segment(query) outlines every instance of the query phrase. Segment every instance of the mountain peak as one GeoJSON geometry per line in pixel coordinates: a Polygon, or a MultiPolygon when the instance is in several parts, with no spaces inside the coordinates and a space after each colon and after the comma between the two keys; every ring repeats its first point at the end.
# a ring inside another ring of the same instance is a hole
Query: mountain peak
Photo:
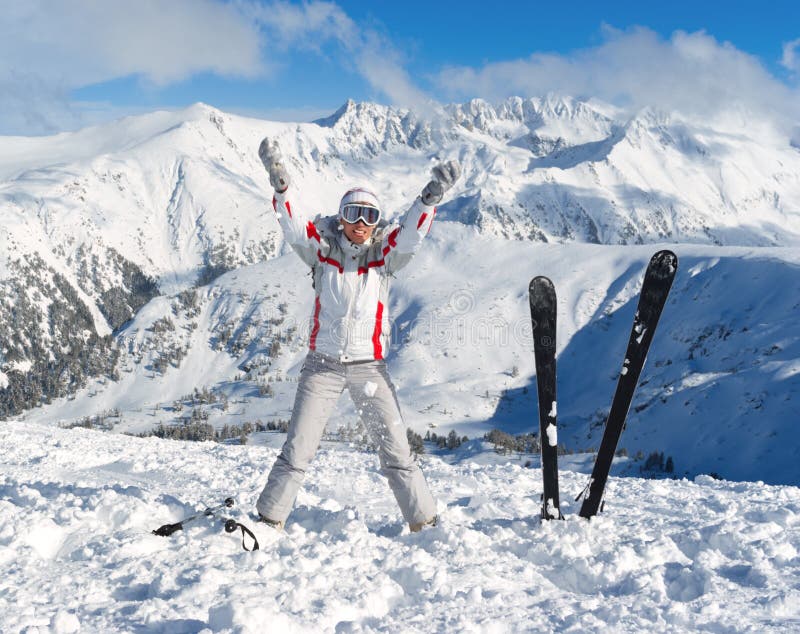
{"type": "Polygon", "coordinates": [[[332,128],[342,119],[357,108],[357,104],[352,98],[348,98],[348,100],[337,110],[330,116],[314,120],[312,123],[316,124],[322,127],[332,128]]]}

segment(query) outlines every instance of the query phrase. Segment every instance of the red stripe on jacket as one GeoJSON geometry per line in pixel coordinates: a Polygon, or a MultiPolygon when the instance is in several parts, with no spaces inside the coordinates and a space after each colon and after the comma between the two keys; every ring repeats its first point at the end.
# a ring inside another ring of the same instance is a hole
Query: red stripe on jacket
{"type": "MultiPolygon", "coordinates": [[[[272,207],[277,214],[278,208],[278,197],[273,194],[272,199],[272,207]]],[[[292,209],[289,205],[289,201],[285,200],[283,203],[286,207],[286,211],[289,215],[290,219],[292,216],[292,209]]]]}
{"type": "MultiPolygon", "coordinates": [[[[284,202],[285,207],[290,218],[292,217],[292,215],[289,201],[288,200],[284,202]]],[[[277,199],[275,195],[274,194],[272,201],[274,211],[278,212],[277,211],[277,199]]]]}
{"type": "Polygon", "coordinates": [[[340,273],[344,273],[344,269],[341,263],[334,259],[329,257],[323,256],[320,250],[318,248],[317,254],[319,261],[323,263],[329,264],[336,267],[340,273]]]}
{"type": "Polygon", "coordinates": [[[316,342],[317,336],[319,332],[320,326],[319,316],[321,308],[321,304],[319,296],[316,296],[315,301],[315,306],[312,325],[312,329],[310,337],[310,341],[309,346],[310,350],[316,350],[316,342]]]}
{"type": "Polygon", "coordinates": [[[382,253],[383,257],[379,260],[375,260],[368,262],[366,267],[359,267],[358,272],[359,275],[367,273],[369,268],[373,268],[383,266],[385,265],[385,258],[393,248],[397,246],[396,240],[401,228],[399,227],[391,232],[387,237],[387,244],[383,249],[382,253]]]}
{"type": "Polygon", "coordinates": [[[318,242],[322,241],[319,234],[317,231],[316,227],[313,222],[309,221],[306,228],[307,238],[314,238],[318,242]]]}
{"type": "Polygon", "coordinates": [[[374,357],[375,360],[383,359],[381,340],[382,324],[383,311],[384,305],[378,301],[377,306],[374,329],[372,338],[374,357]]]}

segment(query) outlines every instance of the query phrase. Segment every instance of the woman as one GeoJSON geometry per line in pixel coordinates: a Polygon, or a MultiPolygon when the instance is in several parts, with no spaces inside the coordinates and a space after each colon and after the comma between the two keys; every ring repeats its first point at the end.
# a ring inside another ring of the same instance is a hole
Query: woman
{"type": "Polygon", "coordinates": [[[409,262],[433,223],[435,207],[458,178],[460,170],[458,163],[451,160],[433,168],[433,177],[399,223],[391,226],[381,221],[381,207],[376,196],[365,188],[350,189],[341,200],[338,214],[312,222],[303,215],[290,192],[290,180],[277,143],[265,138],[258,151],[274,190],[273,205],[287,242],[312,270],[315,295],[308,353],[301,373],[286,442],[274,464],[256,506],[261,520],[281,530],[293,505],[308,466],[316,452],[327,421],[341,393],[346,387],[367,428],[379,446],[380,464],[412,533],[436,522],[436,505],[422,474],[409,449],[406,429],[384,359],[389,342],[388,296],[390,277],[409,262]]]}

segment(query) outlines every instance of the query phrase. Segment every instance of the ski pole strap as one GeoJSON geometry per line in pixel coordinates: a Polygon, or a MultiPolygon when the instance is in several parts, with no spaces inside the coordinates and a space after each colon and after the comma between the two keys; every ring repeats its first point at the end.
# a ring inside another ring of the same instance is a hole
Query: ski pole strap
{"type": "Polygon", "coordinates": [[[232,519],[227,519],[225,522],[225,531],[228,533],[232,533],[239,529],[242,531],[242,546],[245,551],[254,551],[259,550],[259,544],[255,535],[251,530],[242,524],[232,519]],[[247,548],[245,537],[248,536],[253,540],[253,544],[252,548],[247,548]]]}
{"type": "Polygon", "coordinates": [[[589,480],[589,481],[584,488],[583,488],[575,499],[575,501],[577,501],[586,496],[586,495],[589,491],[592,483],[592,479],[589,480]]]}

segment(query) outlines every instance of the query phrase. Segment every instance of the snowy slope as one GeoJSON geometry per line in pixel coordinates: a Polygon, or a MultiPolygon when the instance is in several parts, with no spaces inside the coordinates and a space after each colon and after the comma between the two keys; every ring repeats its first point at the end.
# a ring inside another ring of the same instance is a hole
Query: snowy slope
{"type": "MultiPolygon", "coordinates": [[[[438,224],[414,262],[395,280],[392,293],[393,347],[388,358],[408,425],[423,435],[429,430],[478,437],[496,427],[515,434],[535,431],[536,392],[526,281],[541,273],[554,279],[559,297],[559,441],[573,452],[597,448],[630,331],[638,290],[647,260],[657,247],[554,246],[471,236],[469,230],[447,222],[438,224]],[[492,257],[475,260],[475,250],[492,257]]],[[[794,249],[752,249],[672,245],[682,262],[620,444],[628,453],[662,451],[673,458],[679,476],[714,472],[727,478],[798,484],[800,479],[795,438],[800,386],[800,337],[797,314],[800,291],[800,254],[794,249]]],[[[219,403],[200,407],[214,426],[288,420],[299,370],[306,347],[313,292],[299,260],[291,253],[268,262],[232,271],[195,292],[192,309],[179,297],[154,299],[119,335],[122,349],[120,382],[99,380],[70,398],[26,414],[29,420],[72,424],[83,416],[119,409],[115,430],[139,433],[159,423],[176,424],[194,411],[186,395],[205,388],[229,400],[225,408],[219,403]],[[166,318],[172,329],[156,333],[166,318]]],[[[345,397],[329,423],[329,431],[357,424],[358,417],[345,397]]]]}
{"type": "MultiPolygon", "coordinates": [[[[513,432],[531,431],[535,402],[526,291],[529,278],[544,273],[554,278],[560,299],[559,344],[561,442],[573,451],[595,448],[619,368],[643,266],[659,245],[672,246],[681,258],[680,272],[621,444],[631,453],[661,451],[673,457],[678,474],[709,473],[781,483],[800,484],[794,426],[798,413],[798,236],[800,232],[800,152],[761,121],[693,121],[649,108],[629,118],[598,102],[547,98],[453,105],[432,119],[374,104],[349,104],[318,124],[271,123],[229,115],[201,104],[177,113],[155,113],[56,137],[2,139],[0,155],[0,413],[65,424],[120,409],[116,430],[139,432],[188,417],[195,408],[216,426],[287,419],[307,331],[311,290],[297,260],[286,250],[268,205],[270,191],[254,150],[263,135],[277,137],[285,151],[301,205],[311,216],[333,209],[344,186],[366,182],[379,191],[390,217],[400,213],[424,185],[429,167],[439,158],[459,157],[465,172],[417,259],[395,282],[393,300],[396,345],[389,359],[411,428],[480,436],[494,426],[513,432]],[[187,395],[207,387],[219,401],[193,406],[187,395]]],[[[343,402],[330,427],[354,424],[355,413],[343,402]]]]}
{"type": "MultiPolygon", "coordinates": [[[[264,447],[175,442],[9,422],[0,429],[0,451],[5,458],[0,487],[0,629],[8,633],[46,631],[57,633],[131,631],[166,632],[535,632],[564,631],[598,632],[685,631],[793,632],[800,622],[800,491],[794,487],[725,483],[704,476],[692,481],[612,480],[606,514],[588,521],[575,516],[575,505],[566,501],[567,521],[539,521],[540,472],[515,463],[483,464],[468,461],[450,465],[431,457],[423,466],[441,511],[441,525],[412,535],[402,523],[372,455],[325,448],[320,453],[285,534],[261,527],[261,551],[244,553],[238,536],[224,534],[219,521],[206,519],[167,539],[150,535],[151,530],[234,494],[239,504],[228,514],[246,523],[275,451],[264,447]]],[[[560,475],[567,489],[579,486],[577,475],[567,470],[560,475]]]]}

